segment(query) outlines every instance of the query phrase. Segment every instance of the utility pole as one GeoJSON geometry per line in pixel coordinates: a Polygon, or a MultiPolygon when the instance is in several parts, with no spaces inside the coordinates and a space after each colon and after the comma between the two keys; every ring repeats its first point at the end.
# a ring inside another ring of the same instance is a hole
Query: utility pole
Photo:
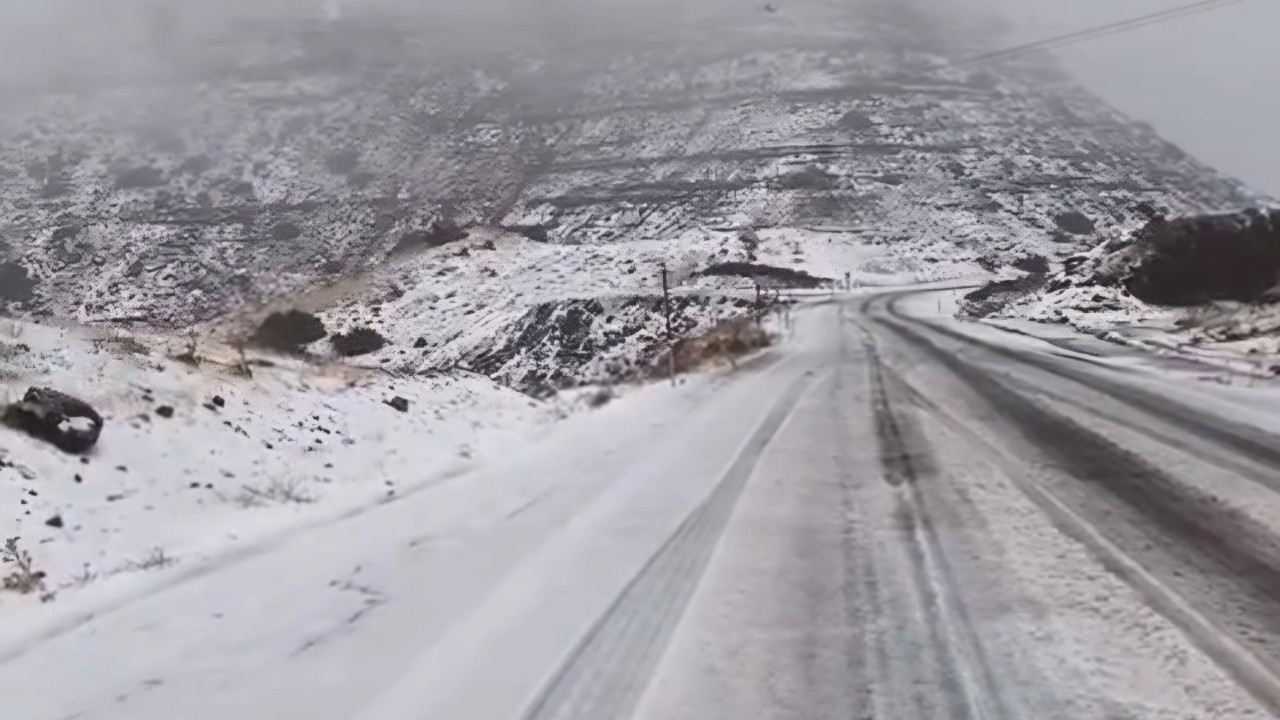
{"type": "Polygon", "coordinates": [[[665,262],[660,265],[662,282],[664,315],[665,319],[666,334],[668,345],[668,368],[669,378],[673,386],[676,384],[675,377],[675,347],[671,322],[671,316],[669,298],[669,289],[668,270],[665,262]]]}
{"type": "Polygon", "coordinates": [[[757,326],[761,326],[763,311],[763,306],[761,294],[761,287],[759,283],[759,278],[754,278],[755,288],[755,318],[757,326]]]}
{"type": "Polygon", "coordinates": [[[668,270],[664,262],[661,266],[661,272],[665,321],[667,339],[670,344],[672,340],[673,333],[672,329],[669,296],[669,291],[668,270]]]}

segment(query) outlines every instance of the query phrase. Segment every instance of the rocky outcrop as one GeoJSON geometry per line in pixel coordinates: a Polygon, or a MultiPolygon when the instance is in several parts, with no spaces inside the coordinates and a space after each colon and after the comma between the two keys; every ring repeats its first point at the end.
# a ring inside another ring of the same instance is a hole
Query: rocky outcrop
{"type": "Polygon", "coordinates": [[[1275,291],[1280,279],[1280,210],[1249,210],[1238,213],[1186,217],[1150,223],[1134,234],[1132,246],[1126,250],[1127,271],[1122,280],[1126,289],[1141,301],[1156,305],[1187,306],[1218,300],[1253,302],[1276,299],[1275,291]]]}

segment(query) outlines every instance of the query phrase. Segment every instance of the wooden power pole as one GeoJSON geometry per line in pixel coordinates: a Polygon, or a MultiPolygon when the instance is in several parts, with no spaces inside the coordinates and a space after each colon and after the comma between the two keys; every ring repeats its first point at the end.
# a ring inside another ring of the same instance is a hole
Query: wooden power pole
{"type": "Polygon", "coordinates": [[[663,296],[663,304],[665,320],[666,336],[668,344],[668,372],[671,383],[675,386],[675,353],[669,297],[668,269],[664,262],[660,267],[661,272],[663,296]]]}
{"type": "Polygon", "coordinates": [[[669,298],[669,289],[668,270],[664,262],[661,267],[662,286],[666,333],[668,342],[672,342],[673,336],[669,298]]]}

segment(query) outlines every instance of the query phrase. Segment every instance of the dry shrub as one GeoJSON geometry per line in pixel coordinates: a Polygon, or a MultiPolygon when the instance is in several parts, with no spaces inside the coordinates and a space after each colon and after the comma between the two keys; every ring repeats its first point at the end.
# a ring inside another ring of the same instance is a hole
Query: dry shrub
{"type": "Polygon", "coordinates": [[[309,504],[316,501],[316,497],[305,490],[302,479],[293,478],[288,480],[275,478],[264,486],[243,485],[241,492],[235,499],[236,504],[245,508],[261,507],[272,504],[309,504]]]}
{"type": "Polygon", "coordinates": [[[0,560],[5,565],[11,566],[10,572],[2,578],[3,589],[23,594],[44,590],[45,573],[34,569],[32,558],[29,552],[18,547],[19,537],[7,538],[5,545],[0,550],[0,560]]]}
{"type": "Polygon", "coordinates": [[[387,345],[387,339],[370,327],[357,327],[344,334],[340,333],[330,336],[330,341],[335,351],[340,355],[350,357],[365,355],[381,349],[387,345]]]}
{"type": "MultiPolygon", "coordinates": [[[[683,338],[676,342],[674,348],[674,369],[676,373],[684,373],[706,366],[723,363],[734,365],[739,357],[770,344],[771,339],[765,331],[749,318],[742,317],[720,321],[702,334],[683,338]]],[[[665,351],[657,358],[653,369],[656,374],[663,375],[669,372],[672,359],[665,351]]]]}
{"type": "Polygon", "coordinates": [[[144,571],[156,569],[163,569],[177,562],[177,559],[167,555],[163,548],[155,547],[145,556],[137,560],[132,560],[125,563],[121,569],[125,571],[144,571]]]}
{"type": "Polygon", "coordinates": [[[304,346],[322,339],[328,334],[321,320],[313,314],[294,309],[283,312],[274,312],[267,316],[250,339],[252,345],[289,353],[299,352],[304,346]]]}

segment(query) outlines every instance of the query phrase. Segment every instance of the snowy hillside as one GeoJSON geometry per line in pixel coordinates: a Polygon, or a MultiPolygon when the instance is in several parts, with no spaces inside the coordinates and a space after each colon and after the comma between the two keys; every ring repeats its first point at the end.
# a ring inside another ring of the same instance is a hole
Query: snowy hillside
{"type": "Polygon", "coordinates": [[[6,538],[17,535],[47,575],[47,591],[55,592],[177,562],[194,562],[280,530],[411,493],[530,433],[572,407],[564,403],[540,403],[470,374],[407,379],[335,364],[316,365],[274,356],[250,355],[252,379],[233,371],[238,356],[228,348],[201,346],[199,367],[167,358],[182,353],[183,345],[154,336],[43,327],[6,321],[0,341],[0,386],[11,401],[30,385],[70,390],[97,408],[107,423],[96,447],[86,455],[66,454],[39,440],[0,427],[0,523],[6,538]],[[403,412],[389,404],[397,397],[408,402],[403,412]]]}
{"type": "MultiPolygon", "coordinates": [[[[949,261],[945,244],[907,256],[897,246],[859,242],[847,234],[799,230],[767,230],[746,235],[728,231],[688,231],[668,240],[639,240],[626,243],[573,245],[536,242],[517,234],[482,228],[451,244],[399,254],[389,262],[349,280],[289,298],[287,305],[318,313],[330,333],[345,334],[357,328],[370,328],[386,339],[386,346],[348,361],[410,374],[470,370],[493,378],[501,384],[540,396],[563,387],[644,377],[666,345],[660,267],[668,265],[673,332],[678,336],[696,335],[722,320],[756,314],[755,278],[743,275],[705,275],[705,269],[750,262],[754,267],[784,269],[824,286],[848,273],[855,284],[932,279],[983,272],[980,266],[949,261]]],[[[218,324],[221,332],[244,337],[262,317],[262,311],[218,324]]],[[[772,282],[763,277],[765,301],[772,305],[777,291],[791,298],[795,281],[772,282]]],[[[334,354],[331,342],[323,340],[307,346],[313,354],[334,354]]]]}
{"type": "Polygon", "coordinates": [[[303,16],[256,27],[174,26],[172,42],[185,50],[161,78],[124,68],[83,88],[72,77],[48,86],[8,88],[22,98],[0,111],[0,297],[21,314],[178,327],[279,298],[380,263],[389,251],[439,218],[516,229],[545,243],[626,247],[637,241],[672,241],[688,231],[818,227],[845,234],[844,242],[918,247],[947,243],[949,260],[969,261],[1023,251],[1052,258],[1068,255],[1110,228],[1131,222],[1134,202],[1153,199],[1177,212],[1236,207],[1253,199],[1244,190],[1105,106],[1039,58],[994,65],[947,67],[945,63],[1000,42],[984,21],[930,4],[798,2],[777,13],[740,12],[741,25],[706,22],[716,8],[658,4],[638,36],[584,47],[544,38],[537,26],[516,46],[481,43],[467,56],[445,38],[449,25],[431,11],[349,15],[333,23],[303,16]]]}

